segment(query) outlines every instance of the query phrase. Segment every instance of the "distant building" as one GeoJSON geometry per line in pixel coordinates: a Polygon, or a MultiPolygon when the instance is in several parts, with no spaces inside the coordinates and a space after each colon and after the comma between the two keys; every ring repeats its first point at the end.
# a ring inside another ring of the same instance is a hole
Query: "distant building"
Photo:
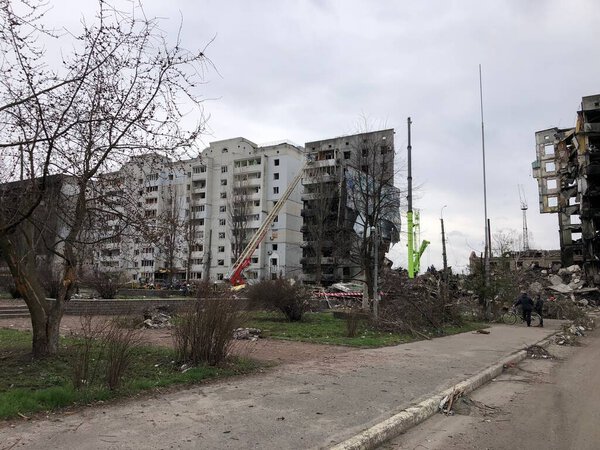
{"type": "MultiPolygon", "coordinates": [[[[198,158],[174,162],[157,155],[146,155],[134,158],[111,176],[131,200],[127,202],[130,206],[124,217],[138,216],[124,233],[97,246],[93,257],[93,266],[100,270],[126,272],[133,281],[144,283],[164,283],[172,279],[176,282],[187,280],[224,280],[237,256],[254,233],[304,162],[303,148],[285,142],[261,147],[244,138],[233,138],[211,143],[198,158]]],[[[265,238],[251,258],[251,265],[244,271],[247,279],[264,279],[282,276],[300,276],[301,235],[300,192],[299,186],[288,200],[265,238]]],[[[123,217],[116,216],[106,222],[106,237],[119,227],[123,217]]]]}
{"type": "MultiPolygon", "coordinates": [[[[490,259],[490,266],[492,270],[500,264],[508,264],[509,269],[514,270],[524,268],[531,268],[552,269],[561,265],[561,250],[528,250],[526,251],[512,251],[501,257],[495,256],[490,259]]],[[[472,274],[477,267],[481,267],[482,262],[482,258],[472,251],[469,258],[469,266],[472,274]]]]}
{"type": "Polygon", "coordinates": [[[394,185],[394,129],[383,130],[305,143],[305,150],[309,159],[313,161],[306,170],[303,179],[304,190],[302,195],[304,224],[302,228],[304,237],[302,265],[305,283],[328,284],[362,277],[357,255],[353,255],[352,243],[365,232],[365,219],[374,214],[379,216],[377,220],[381,242],[381,258],[391,245],[399,240],[400,220],[400,192],[394,185]]]}
{"type": "Polygon", "coordinates": [[[577,112],[577,121],[574,128],[551,128],[536,132],[536,160],[532,163],[534,177],[538,180],[540,208],[540,213],[557,213],[560,237],[561,259],[564,266],[582,262],[586,274],[596,281],[600,283],[600,94],[582,98],[581,110],[577,112]]]}

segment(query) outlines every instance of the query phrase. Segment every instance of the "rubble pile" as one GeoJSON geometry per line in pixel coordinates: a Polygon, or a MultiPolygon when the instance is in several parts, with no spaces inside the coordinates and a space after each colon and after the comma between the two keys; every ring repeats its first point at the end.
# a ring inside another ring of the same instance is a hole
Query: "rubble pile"
{"type": "Polygon", "coordinates": [[[262,333],[261,329],[255,328],[236,328],[233,333],[233,338],[236,340],[246,340],[255,341],[260,338],[262,333]]]}
{"type": "Polygon", "coordinates": [[[167,308],[162,307],[158,307],[151,310],[144,311],[144,315],[143,328],[171,328],[173,325],[171,321],[172,317],[167,308]]]}
{"type": "Polygon", "coordinates": [[[572,325],[568,326],[564,326],[562,332],[555,335],[554,338],[556,344],[561,345],[576,345],[578,342],[578,338],[585,335],[586,328],[583,326],[572,325]]]}

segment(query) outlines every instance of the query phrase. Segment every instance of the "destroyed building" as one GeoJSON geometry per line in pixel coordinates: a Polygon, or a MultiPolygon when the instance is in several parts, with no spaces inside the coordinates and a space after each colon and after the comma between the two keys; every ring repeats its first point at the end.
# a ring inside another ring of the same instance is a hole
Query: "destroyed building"
{"type": "Polygon", "coordinates": [[[600,284],[600,94],[582,98],[581,108],[577,113],[577,120],[574,128],[550,128],[536,132],[536,159],[532,165],[534,178],[538,180],[540,213],[557,213],[559,225],[561,257],[562,265],[566,267],[576,263],[582,264],[589,281],[600,284]]]}
{"type": "Polygon", "coordinates": [[[305,170],[302,182],[304,189],[302,196],[303,236],[303,279],[305,283],[328,285],[361,277],[360,251],[364,252],[364,244],[371,232],[376,233],[380,259],[391,245],[399,240],[400,224],[400,191],[394,185],[394,129],[388,129],[305,143],[306,155],[312,162],[305,170]],[[361,250],[356,250],[363,243],[361,250]]]}

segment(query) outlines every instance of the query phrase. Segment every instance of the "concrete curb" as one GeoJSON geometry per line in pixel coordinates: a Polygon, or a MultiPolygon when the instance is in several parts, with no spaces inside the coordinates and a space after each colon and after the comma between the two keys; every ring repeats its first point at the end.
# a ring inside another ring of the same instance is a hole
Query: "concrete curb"
{"type": "MultiPolygon", "coordinates": [[[[441,400],[448,395],[452,395],[453,391],[460,390],[466,395],[498,376],[503,372],[505,366],[516,364],[526,358],[527,350],[520,350],[504,358],[499,362],[487,368],[473,376],[439,393],[435,394],[418,404],[404,410],[345,441],[333,446],[329,450],[370,450],[395,437],[427,419],[437,413],[441,400]]],[[[554,334],[534,344],[546,348],[551,344],[554,334]]]]}

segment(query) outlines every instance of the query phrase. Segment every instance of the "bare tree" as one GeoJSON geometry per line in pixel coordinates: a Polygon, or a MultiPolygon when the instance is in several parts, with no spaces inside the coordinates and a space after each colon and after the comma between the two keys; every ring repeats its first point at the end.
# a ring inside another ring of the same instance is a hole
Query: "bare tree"
{"type": "Polygon", "coordinates": [[[193,145],[204,126],[199,99],[194,88],[201,82],[207,61],[202,51],[193,53],[182,48],[178,38],[172,46],[168,43],[156,20],[146,17],[138,5],[127,11],[121,11],[100,0],[96,19],[90,23],[83,20],[81,33],[61,35],[74,46],[71,54],[63,57],[60,72],[51,71],[42,42],[44,8],[28,1],[16,2],[1,0],[0,5],[0,47],[3,51],[2,68],[4,74],[0,86],[0,147],[4,182],[0,228],[0,247],[19,291],[29,307],[33,329],[33,353],[36,357],[55,353],[58,348],[58,332],[65,305],[74,290],[81,255],[87,241],[91,207],[98,209],[103,197],[95,194],[97,178],[122,164],[134,155],[150,151],[165,155],[174,154],[193,145]],[[60,174],[60,199],[55,208],[60,224],[52,239],[44,239],[44,245],[60,262],[60,288],[54,301],[47,300],[35,268],[36,254],[35,241],[42,231],[52,232],[41,223],[40,204],[55,202],[48,189],[48,178],[54,174],[60,174]],[[187,130],[181,127],[181,102],[200,111],[198,122],[187,130]],[[5,183],[22,180],[18,186],[5,183]],[[25,11],[18,16],[14,10],[25,11]]]}
{"type": "Polygon", "coordinates": [[[383,258],[391,243],[398,241],[400,205],[400,190],[393,185],[396,172],[394,165],[394,148],[389,133],[382,131],[359,134],[354,143],[349,163],[345,169],[342,201],[346,206],[345,223],[341,224],[345,236],[341,241],[345,244],[338,249],[349,254],[350,259],[360,267],[366,284],[369,301],[373,296],[375,259],[376,252],[378,256],[378,266],[382,268],[383,258]]]}

